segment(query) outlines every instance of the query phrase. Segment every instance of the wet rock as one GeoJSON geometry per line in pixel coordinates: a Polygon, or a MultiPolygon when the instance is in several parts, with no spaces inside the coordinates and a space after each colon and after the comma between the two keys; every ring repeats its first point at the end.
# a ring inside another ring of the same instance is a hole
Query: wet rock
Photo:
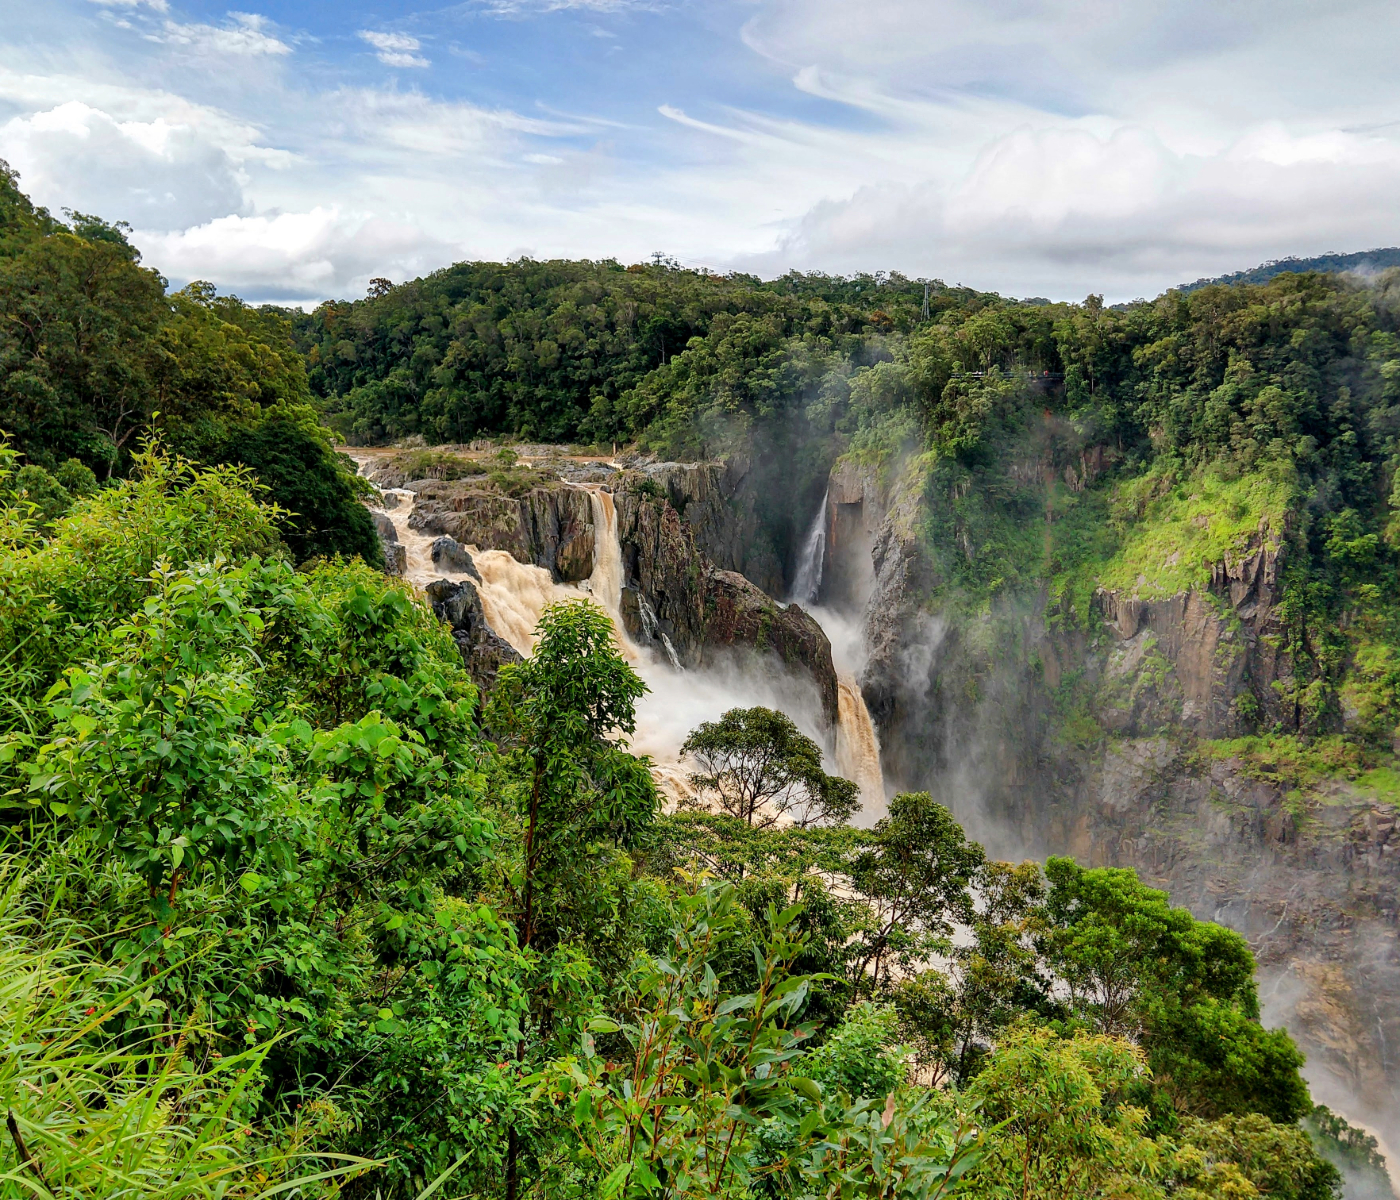
{"type": "Polygon", "coordinates": [[[520,561],[546,568],[558,582],[575,582],[588,577],[594,567],[594,539],[592,503],[587,490],[561,482],[533,487],[521,497],[512,497],[476,480],[422,481],[413,485],[418,494],[409,525],[423,533],[444,535],[480,549],[504,550],[520,561]]]}
{"type": "Polygon", "coordinates": [[[382,544],[385,574],[400,577],[405,576],[407,569],[407,549],[399,542],[382,544]]]}
{"type": "Polygon", "coordinates": [[[468,581],[435,580],[426,587],[426,595],[436,615],[450,627],[470,677],[484,690],[490,690],[502,665],[522,661],[521,655],[503,638],[492,629],[486,619],[479,595],[474,585],[468,581]]]}
{"type": "Polygon", "coordinates": [[[481,578],[470,553],[464,545],[449,536],[441,536],[433,541],[429,549],[432,561],[441,571],[467,574],[479,583],[481,578]]]}
{"type": "Polygon", "coordinates": [[[816,620],[797,606],[783,607],[745,576],[713,564],[698,546],[693,525],[685,522],[669,499],[653,490],[628,490],[617,495],[618,528],[626,582],[622,598],[622,617],[630,635],[641,644],[657,644],[681,666],[693,668],[726,654],[749,653],[776,657],[786,668],[808,672],[817,684],[823,713],[834,725],[838,716],[838,690],[829,641],[816,620]]]}
{"type": "Polygon", "coordinates": [[[797,605],[780,606],[741,574],[710,567],[705,574],[705,623],[704,644],[707,651],[743,649],[776,656],[783,664],[808,671],[817,683],[824,715],[833,727],[839,719],[839,690],[828,639],[816,620],[797,605]]]}
{"type": "Polygon", "coordinates": [[[397,531],[391,518],[385,512],[372,512],[371,515],[380,538],[385,543],[398,541],[397,531]]]}
{"type": "Polygon", "coordinates": [[[407,549],[399,543],[396,528],[386,513],[372,511],[371,513],[379,539],[384,562],[385,574],[401,577],[407,569],[407,549]]]}
{"type": "Polygon", "coordinates": [[[651,494],[623,491],[615,497],[626,586],[622,598],[623,619],[631,637],[646,645],[652,639],[642,612],[643,601],[649,608],[660,632],[665,632],[683,666],[696,667],[702,661],[705,638],[705,575],[708,564],[671,502],[651,494]]]}

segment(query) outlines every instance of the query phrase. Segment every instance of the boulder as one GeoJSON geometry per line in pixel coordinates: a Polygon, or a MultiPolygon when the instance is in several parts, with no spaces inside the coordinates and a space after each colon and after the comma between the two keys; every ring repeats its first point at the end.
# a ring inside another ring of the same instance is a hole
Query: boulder
{"type": "Polygon", "coordinates": [[[505,550],[520,562],[545,567],[558,582],[575,582],[587,578],[593,570],[595,549],[592,502],[587,490],[561,482],[534,487],[518,498],[508,495],[479,480],[419,481],[414,484],[417,495],[409,526],[418,531],[446,537],[482,549],[505,550]]]}
{"type": "Polygon", "coordinates": [[[773,655],[789,666],[809,672],[817,684],[824,715],[834,728],[839,718],[839,688],[828,639],[816,620],[797,605],[781,606],[741,574],[710,567],[705,574],[705,646],[708,651],[743,649],[773,655]]]}
{"type": "Polygon", "coordinates": [[[468,672],[476,684],[484,690],[490,690],[502,665],[522,661],[520,654],[488,625],[476,586],[469,581],[452,581],[439,579],[429,584],[426,590],[427,597],[437,617],[450,627],[468,672]]]}
{"type": "Polygon", "coordinates": [[[398,542],[385,544],[381,543],[383,553],[385,574],[400,577],[405,576],[407,569],[407,551],[405,546],[398,542]]]}
{"type": "Polygon", "coordinates": [[[434,540],[430,547],[430,555],[435,566],[442,571],[468,575],[478,582],[482,579],[467,548],[451,537],[442,536],[434,540]]]}

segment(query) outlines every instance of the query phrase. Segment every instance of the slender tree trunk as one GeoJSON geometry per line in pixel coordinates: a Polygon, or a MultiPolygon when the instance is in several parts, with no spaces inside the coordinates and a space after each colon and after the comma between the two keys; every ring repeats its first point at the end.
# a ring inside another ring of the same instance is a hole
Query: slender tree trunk
{"type": "MultiPolygon", "coordinates": [[[[535,759],[535,767],[525,845],[525,863],[524,910],[521,924],[518,928],[518,941],[522,949],[529,946],[533,932],[533,882],[534,846],[543,774],[543,760],[537,752],[535,759]]],[[[519,1143],[516,1126],[513,1121],[508,1130],[506,1193],[507,1200],[517,1200],[519,1143]]],[[[516,1052],[517,1062],[523,1062],[525,1054],[525,1041],[523,1030],[516,1052]]]]}

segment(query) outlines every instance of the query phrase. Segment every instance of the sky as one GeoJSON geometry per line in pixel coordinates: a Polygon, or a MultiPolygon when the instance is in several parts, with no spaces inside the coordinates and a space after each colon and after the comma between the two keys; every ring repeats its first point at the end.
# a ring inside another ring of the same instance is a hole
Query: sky
{"type": "Polygon", "coordinates": [[[717,271],[894,271],[1026,297],[1131,299],[1274,258],[1400,245],[1400,5],[1362,0],[1049,0],[476,0],[434,5],[337,0],[177,0],[0,0],[0,151],[37,202],[129,222],[145,260],[177,285],[204,278],[249,300],[304,304],[363,295],[371,277],[402,281],[462,259],[581,257],[642,261],[657,253],[717,271]]]}

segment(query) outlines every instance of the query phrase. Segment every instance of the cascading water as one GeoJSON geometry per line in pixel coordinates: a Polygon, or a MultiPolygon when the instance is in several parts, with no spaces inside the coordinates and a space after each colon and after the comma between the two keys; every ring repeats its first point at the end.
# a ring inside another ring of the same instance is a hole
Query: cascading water
{"type": "Polygon", "coordinates": [[[884,815],[885,793],[878,737],[855,675],[865,656],[861,633],[837,613],[815,607],[826,564],[829,491],[825,493],[805,537],[789,602],[805,606],[823,627],[831,644],[838,677],[838,721],[835,756],[837,772],[859,785],[865,819],[884,815]]]}
{"type": "MultiPolygon", "coordinates": [[[[518,562],[508,551],[469,548],[481,580],[474,580],[488,624],[523,656],[532,653],[538,621],[549,604],[587,596],[611,618],[619,648],[650,688],[639,704],[632,750],[653,757],[653,774],[662,793],[673,803],[692,795],[689,765],[678,752],[689,732],[703,721],[715,720],[730,708],[760,705],[785,711],[811,738],[823,741],[823,722],[815,692],[807,679],[725,663],[687,672],[643,596],[639,610],[648,640],[665,650],[665,662],[633,641],[622,620],[623,561],[613,494],[598,488],[589,488],[594,524],[595,560],[590,578],[578,585],[556,583],[547,569],[518,562]]],[[[835,740],[835,770],[858,783],[869,820],[883,814],[884,790],[880,774],[878,741],[850,666],[840,659],[839,723],[835,740]]],[[[384,495],[396,502],[384,508],[407,554],[406,580],[422,588],[438,578],[465,580],[468,574],[444,570],[432,560],[431,547],[436,538],[409,527],[416,495],[409,489],[388,489],[384,495]]],[[[849,640],[849,631],[835,614],[816,612],[827,631],[849,640]]],[[[365,458],[362,470],[374,460],[365,458]]]]}
{"type": "Polygon", "coordinates": [[[814,605],[818,597],[825,565],[826,552],[828,492],[824,494],[819,508],[805,538],[794,582],[790,601],[806,606],[814,605]]]}
{"type": "Polygon", "coordinates": [[[886,800],[878,737],[860,688],[852,675],[838,675],[839,720],[836,738],[836,761],[838,774],[855,782],[860,790],[863,812],[868,819],[883,815],[886,800]]]}

